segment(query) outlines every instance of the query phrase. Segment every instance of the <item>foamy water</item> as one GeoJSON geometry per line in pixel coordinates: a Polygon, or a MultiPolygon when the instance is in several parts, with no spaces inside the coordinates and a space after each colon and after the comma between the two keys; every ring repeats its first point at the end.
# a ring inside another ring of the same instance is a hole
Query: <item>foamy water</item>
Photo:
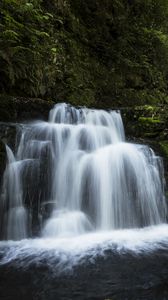
{"type": "Polygon", "coordinates": [[[81,265],[89,261],[93,263],[97,257],[106,256],[106,250],[117,253],[120,255],[130,252],[134,255],[139,255],[143,253],[149,254],[153,251],[161,249],[168,249],[168,224],[163,224],[163,225],[148,227],[141,229],[137,229],[106,231],[90,233],[74,237],[50,238],[46,238],[26,239],[19,241],[12,241],[0,242],[0,251],[2,258],[0,263],[1,265],[5,264],[16,263],[18,267],[28,268],[33,263],[37,266],[45,262],[53,271],[65,271],[72,270],[74,266],[81,265]]]}

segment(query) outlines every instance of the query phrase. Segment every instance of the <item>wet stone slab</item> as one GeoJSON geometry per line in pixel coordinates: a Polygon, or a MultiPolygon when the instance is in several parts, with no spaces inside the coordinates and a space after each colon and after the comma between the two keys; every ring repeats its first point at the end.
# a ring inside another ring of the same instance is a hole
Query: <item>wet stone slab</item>
{"type": "Polygon", "coordinates": [[[64,272],[60,272],[59,261],[55,261],[54,268],[51,269],[47,260],[43,259],[37,263],[34,261],[26,268],[20,265],[17,259],[4,265],[0,265],[0,299],[5,300],[11,300],[15,299],[24,300],[65,300],[76,299],[101,300],[105,299],[120,300],[156,300],[164,300],[168,299],[168,249],[156,250],[150,253],[142,253],[137,255],[129,250],[124,253],[119,253],[114,250],[109,250],[105,252],[103,256],[99,256],[92,260],[88,257],[84,259],[82,264],[77,265],[70,271],[64,272]]]}

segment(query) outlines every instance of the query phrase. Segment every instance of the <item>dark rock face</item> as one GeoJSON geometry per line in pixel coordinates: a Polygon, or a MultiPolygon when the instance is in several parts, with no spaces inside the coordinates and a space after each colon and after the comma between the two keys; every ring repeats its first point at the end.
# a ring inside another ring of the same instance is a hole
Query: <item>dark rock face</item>
{"type": "Polygon", "coordinates": [[[4,143],[0,140],[0,186],[2,183],[3,173],[4,173],[6,162],[6,152],[4,143]]]}
{"type": "Polygon", "coordinates": [[[0,95],[0,121],[9,122],[23,122],[38,119],[47,120],[49,110],[53,107],[54,103],[54,102],[50,101],[46,101],[41,99],[31,98],[15,97],[3,95],[0,95]]]}
{"type": "Polygon", "coordinates": [[[17,128],[22,127],[19,124],[15,123],[10,123],[0,122],[0,139],[2,143],[7,144],[14,150],[16,142],[16,140],[17,128]]]}
{"type": "Polygon", "coordinates": [[[6,165],[6,151],[5,144],[9,145],[13,151],[15,148],[17,137],[17,131],[19,131],[19,129],[20,125],[16,123],[10,123],[0,122],[0,186],[2,183],[3,175],[6,165]]]}
{"type": "MultiPolygon", "coordinates": [[[[165,176],[167,184],[168,182],[168,105],[163,105],[153,106],[146,105],[142,106],[138,106],[136,107],[120,108],[124,124],[127,139],[133,142],[137,143],[146,144],[150,146],[159,156],[163,157],[163,161],[165,170],[165,176]]],[[[168,188],[166,186],[166,191],[168,188]]]]}

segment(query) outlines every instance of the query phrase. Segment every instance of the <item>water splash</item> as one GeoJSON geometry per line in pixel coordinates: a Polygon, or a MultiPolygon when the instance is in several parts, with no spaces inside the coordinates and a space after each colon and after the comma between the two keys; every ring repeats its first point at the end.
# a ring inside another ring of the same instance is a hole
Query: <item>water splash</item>
{"type": "Polygon", "coordinates": [[[18,268],[22,268],[25,270],[33,266],[37,268],[43,265],[48,266],[50,276],[52,276],[52,272],[58,276],[62,273],[73,272],[75,266],[79,266],[87,263],[94,264],[97,258],[105,257],[109,252],[112,257],[116,258],[116,254],[120,256],[130,254],[138,257],[144,253],[148,255],[158,251],[163,251],[167,254],[168,236],[168,225],[164,224],[165,225],[160,225],[137,229],[130,229],[96,232],[92,232],[78,236],[58,237],[56,238],[50,237],[34,239],[26,239],[19,241],[0,241],[1,257],[0,265],[10,264],[18,268]]]}

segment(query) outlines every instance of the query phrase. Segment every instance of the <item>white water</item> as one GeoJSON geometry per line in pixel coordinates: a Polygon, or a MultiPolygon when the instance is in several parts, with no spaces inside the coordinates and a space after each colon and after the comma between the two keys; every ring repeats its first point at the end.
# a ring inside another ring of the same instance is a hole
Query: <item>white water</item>
{"type": "Polygon", "coordinates": [[[116,252],[120,255],[128,253],[134,255],[140,255],[144,253],[151,253],[158,250],[167,251],[168,239],[168,225],[155,225],[155,226],[138,229],[130,229],[94,232],[80,235],[76,237],[46,238],[26,239],[19,241],[6,241],[0,242],[1,255],[2,257],[0,265],[13,263],[25,269],[31,267],[33,264],[37,267],[46,264],[54,273],[56,272],[58,276],[60,272],[73,271],[73,266],[82,265],[86,262],[94,263],[97,257],[104,256],[106,255],[106,251],[110,251],[112,256],[116,252]]]}
{"type": "Polygon", "coordinates": [[[4,175],[4,180],[2,190],[2,196],[1,198],[4,203],[4,207],[8,206],[7,212],[4,212],[4,228],[5,236],[9,239],[13,239],[18,240],[22,238],[27,238],[27,212],[23,204],[23,190],[21,182],[21,172],[23,165],[24,161],[16,161],[16,160],[10,148],[6,146],[7,157],[8,161],[6,169],[4,175]]]}
{"type": "Polygon", "coordinates": [[[125,229],[132,228],[141,228],[146,226],[159,225],[151,228],[152,232],[163,229],[163,238],[167,238],[166,227],[160,225],[166,221],[166,208],[163,183],[163,171],[161,159],[155,155],[153,151],[146,146],[138,145],[125,142],[124,130],[120,113],[115,111],[109,112],[99,110],[76,109],[65,104],[58,104],[50,113],[49,122],[38,122],[23,126],[21,138],[15,156],[7,146],[8,162],[4,177],[2,197],[5,218],[3,222],[3,236],[7,239],[19,240],[30,236],[34,223],[38,223],[38,232],[43,238],[33,241],[18,242],[20,246],[25,245],[29,248],[38,246],[43,248],[50,244],[54,247],[67,247],[71,245],[74,252],[79,243],[84,250],[98,243],[103,244],[110,240],[114,243],[120,243],[130,244],[135,241],[136,235],[144,244],[151,235],[144,228],[139,231],[125,229]]]}

